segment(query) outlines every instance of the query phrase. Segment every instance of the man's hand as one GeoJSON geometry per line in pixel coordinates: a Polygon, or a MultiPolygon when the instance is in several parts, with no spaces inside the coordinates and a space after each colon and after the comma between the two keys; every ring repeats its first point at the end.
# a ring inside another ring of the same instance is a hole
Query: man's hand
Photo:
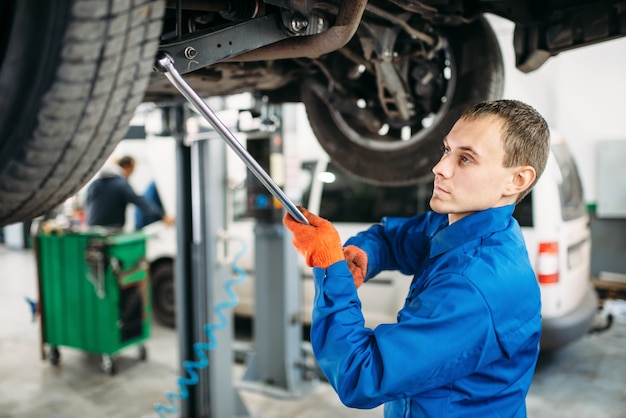
{"type": "Polygon", "coordinates": [[[367,272],[367,267],[368,261],[367,254],[361,249],[354,245],[350,245],[343,248],[343,252],[348,265],[348,267],[353,276],[355,285],[358,289],[362,285],[366,276],[367,272]]]}
{"type": "Polygon", "coordinates": [[[169,215],[164,215],[162,219],[163,223],[168,226],[173,226],[175,223],[175,219],[173,216],[169,215]]]}
{"type": "Polygon", "coordinates": [[[328,266],[344,259],[341,240],[339,235],[335,228],[329,221],[318,216],[301,207],[297,207],[309,222],[308,226],[297,221],[287,212],[283,219],[284,225],[292,232],[293,236],[292,243],[299,253],[304,256],[306,262],[309,267],[313,267],[328,268],[328,266]]]}

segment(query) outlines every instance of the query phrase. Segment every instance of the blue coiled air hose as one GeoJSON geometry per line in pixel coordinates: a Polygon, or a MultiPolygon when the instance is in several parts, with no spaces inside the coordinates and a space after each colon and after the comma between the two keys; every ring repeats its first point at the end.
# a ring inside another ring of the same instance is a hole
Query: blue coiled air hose
{"type": "Polygon", "coordinates": [[[227,328],[228,322],[224,310],[233,308],[238,304],[239,300],[231,286],[244,282],[247,278],[247,273],[237,265],[238,260],[242,257],[248,247],[242,240],[242,249],[234,256],[231,267],[236,276],[224,282],[224,288],[228,296],[228,300],[220,303],[214,307],[214,311],[218,319],[218,323],[210,323],[205,325],[205,332],[208,342],[198,342],[194,344],[193,348],[196,355],[199,360],[195,361],[187,360],[183,362],[184,376],[177,377],[178,392],[166,391],[166,397],[169,405],[155,404],[154,408],[160,418],[164,418],[166,414],[171,414],[176,413],[179,409],[176,400],[185,400],[189,397],[188,387],[197,384],[199,380],[196,371],[205,368],[209,365],[209,360],[205,352],[213,349],[219,344],[213,332],[227,328]]]}

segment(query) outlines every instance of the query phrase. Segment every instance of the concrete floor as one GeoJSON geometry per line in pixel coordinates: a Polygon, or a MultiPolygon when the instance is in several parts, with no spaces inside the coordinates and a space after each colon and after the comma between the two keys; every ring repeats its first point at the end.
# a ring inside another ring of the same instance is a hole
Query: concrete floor
{"type": "MultiPolygon", "coordinates": [[[[146,342],[148,361],[139,361],[136,346],[123,351],[116,358],[118,373],[114,376],[105,375],[99,368],[100,357],[61,347],[61,366],[55,367],[40,358],[39,322],[32,322],[26,297],[37,298],[35,255],[29,250],[9,250],[0,243],[0,316],[3,322],[0,331],[0,418],[147,417],[157,416],[153,404],[166,402],[165,391],[175,390],[179,370],[176,331],[153,324],[152,335],[146,342]]],[[[626,417],[626,323],[615,324],[608,332],[589,335],[556,353],[541,357],[527,402],[529,418],[577,417],[602,418],[626,417]]],[[[305,396],[288,399],[281,399],[245,390],[239,391],[250,416],[272,418],[383,417],[382,407],[367,412],[344,407],[327,384],[318,381],[305,396]]],[[[233,373],[236,378],[243,372],[243,366],[234,364],[233,373]]]]}

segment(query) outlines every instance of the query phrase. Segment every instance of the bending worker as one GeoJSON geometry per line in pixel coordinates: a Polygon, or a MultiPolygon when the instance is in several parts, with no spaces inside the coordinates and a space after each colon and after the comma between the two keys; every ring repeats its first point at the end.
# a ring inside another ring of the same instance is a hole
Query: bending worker
{"type": "Polygon", "coordinates": [[[549,153],[549,131],[546,121],[531,107],[518,101],[498,100],[477,104],[465,111],[443,140],[443,155],[433,169],[435,177],[430,211],[408,218],[383,218],[381,222],[349,239],[343,249],[338,233],[329,221],[303,210],[310,224],[300,224],[287,213],[283,222],[293,234],[293,244],[313,269],[315,288],[311,341],[318,363],[343,403],[350,407],[368,409],[384,404],[384,417],[526,417],[525,402],[538,357],[541,328],[540,292],[519,225],[512,215],[515,205],[528,193],[544,170],[549,153]],[[413,277],[404,306],[398,314],[396,323],[380,325],[373,330],[365,327],[357,288],[383,270],[398,270],[413,277]]]}
{"type": "Polygon", "coordinates": [[[167,225],[174,225],[174,218],[164,213],[163,209],[147,199],[136,194],[127,180],[134,171],[135,163],[134,158],[126,156],[119,159],[116,167],[106,167],[102,169],[97,179],[92,182],[88,188],[85,206],[87,224],[91,226],[96,225],[101,226],[122,228],[126,220],[126,208],[128,204],[135,204],[147,215],[157,216],[167,225]]]}

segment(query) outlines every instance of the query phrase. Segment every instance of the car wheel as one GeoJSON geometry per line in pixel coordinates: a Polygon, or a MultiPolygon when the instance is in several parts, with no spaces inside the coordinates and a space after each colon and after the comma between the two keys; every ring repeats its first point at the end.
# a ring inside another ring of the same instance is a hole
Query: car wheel
{"type": "Polygon", "coordinates": [[[321,61],[326,79],[309,79],[302,87],[302,97],[312,129],[322,146],[337,166],[366,182],[383,185],[405,185],[432,179],[431,170],[441,156],[441,141],[461,114],[468,106],[477,102],[500,97],[503,91],[504,73],[501,53],[497,39],[490,25],[483,17],[468,24],[440,29],[439,37],[444,40],[443,47],[424,53],[418,50],[420,45],[410,37],[399,37],[393,48],[398,57],[393,61],[398,74],[404,74],[403,82],[412,98],[412,114],[409,120],[396,118],[389,103],[381,103],[379,96],[380,85],[375,72],[367,70],[367,65],[357,65],[354,57],[363,55],[358,42],[353,41],[348,47],[353,52],[333,53],[321,61]]]}
{"type": "Polygon", "coordinates": [[[164,6],[162,1],[142,0],[134,2],[75,0],[6,0],[0,7],[2,24],[0,28],[0,135],[0,226],[15,222],[29,220],[52,209],[79,190],[103,164],[127,131],[136,107],[141,103],[152,67],[160,36],[164,6]]]}
{"type": "Polygon", "coordinates": [[[174,267],[172,262],[163,262],[154,266],[151,272],[150,277],[152,289],[152,309],[155,319],[164,326],[174,328],[176,323],[175,285],[174,284],[174,267]]]}

